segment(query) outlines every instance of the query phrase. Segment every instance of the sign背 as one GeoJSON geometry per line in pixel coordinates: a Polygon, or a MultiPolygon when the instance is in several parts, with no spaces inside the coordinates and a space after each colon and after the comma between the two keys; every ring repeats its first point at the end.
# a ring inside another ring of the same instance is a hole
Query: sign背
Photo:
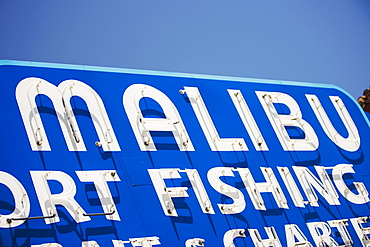
{"type": "Polygon", "coordinates": [[[1,108],[3,115],[0,187],[0,246],[262,246],[370,246],[369,203],[369,122],[353,98],[336,86],[327,85],[134,70],[7,61],[2,61],[0,68],[1,108]]]}

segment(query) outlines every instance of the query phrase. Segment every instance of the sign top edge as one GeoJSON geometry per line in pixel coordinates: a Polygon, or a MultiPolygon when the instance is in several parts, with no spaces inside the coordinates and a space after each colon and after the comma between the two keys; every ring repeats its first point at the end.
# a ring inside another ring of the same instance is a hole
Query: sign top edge
{"type": "Polygon", "coordinates": [[[185,78],[202,79],[206,79],[222,81],[243,82],[249,82],[280,85],[301,86],[324,88],[331,89],[335,89],[340,91],[351,98],[353,97],[347,92],[343,89],[333,84],[316,83],[291,81],[283,80],[261,79],[241,77],[227,76],[214,75],[200,74],[173,72],[157,71],[153,70],[133,69],[121,68],[114,67],[94,66],[78,65],[70,64],[52,63],[44,62],[24,61],[14,60],[0,60],[0,66],[21,66],[32,67],[61,69],[80,70],[92,71],[117,73],[138,74],[159,76],[178,77],[185,78]]]}

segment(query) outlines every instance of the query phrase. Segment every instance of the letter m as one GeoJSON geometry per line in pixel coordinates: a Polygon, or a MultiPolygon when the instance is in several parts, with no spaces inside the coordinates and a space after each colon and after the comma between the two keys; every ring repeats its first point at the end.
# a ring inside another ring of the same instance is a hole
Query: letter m
{"type": "Polygon", "coordinates": [[[71,97],[78,96],[84,100],[92,117],[94,126],[98,135],[101,144],[104,151],[120,151],[120,148],[101,98],[93,89],[84,83],[76,80],[67,80],[60,83],[58,87],[42,79],[33,77],[24,79],[18,83],[16,90],[16,98],[31,147],[33,151],[51,151],[49,143],[38,109],[35,99],[37,95],[46,95],[52,102],[57,115],[60,126],[69,151],[87,151],[84,143],[75,117],[72,108],[70,101],[71,97]]]}

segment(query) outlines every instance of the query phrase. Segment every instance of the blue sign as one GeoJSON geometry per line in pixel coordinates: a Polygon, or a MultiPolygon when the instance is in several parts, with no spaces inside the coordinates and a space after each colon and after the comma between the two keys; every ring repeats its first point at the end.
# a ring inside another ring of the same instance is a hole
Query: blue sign
{"type": "Polygon", "coordinates": [[[1,61],[0,73],[2,125],[0,135],[2,139],[0,179],[0,246],[127,246],[260,246],[370,246],[369,200],[370,172],[369,122],[358,104],[345,92],[336,86],[302,83],[148,71],[7,61],[1,61]]]}

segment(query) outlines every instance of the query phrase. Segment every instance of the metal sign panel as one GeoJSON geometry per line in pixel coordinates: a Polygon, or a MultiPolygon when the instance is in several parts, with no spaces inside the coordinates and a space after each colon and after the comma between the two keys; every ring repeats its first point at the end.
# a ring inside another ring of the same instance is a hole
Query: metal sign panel
{"type": "Polygon", "coordinates": [[[345,92],[335,86],[301,83],[133,70],[6,61],[1,61],[0,72],[2,126],[0,135],[2,139],[0,181],[0,246],[262,246],[370,246],[369,203],[370,176],[369,167],[369,122],[355,101],[345,92]]]}

